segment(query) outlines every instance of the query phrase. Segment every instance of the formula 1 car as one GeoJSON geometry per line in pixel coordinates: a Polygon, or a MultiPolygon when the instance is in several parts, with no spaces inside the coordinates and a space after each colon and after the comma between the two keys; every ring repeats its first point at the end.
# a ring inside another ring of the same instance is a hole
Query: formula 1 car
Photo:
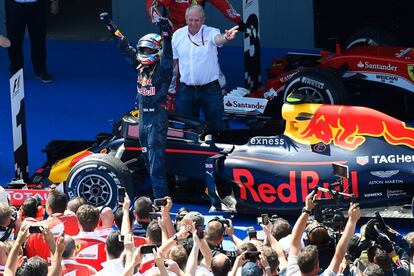
{"type": "MultiPolygon", "coordinates": [[[[190,118],[171,115],[166,149],[168,177],[172,189],[176,194],[188,190],[194,199],[197,193],[201,195],[206,192],[220,203],[211,209],[255,213],[270,210],[274,212],[293,212],[302,209],[307,194],[317,186],[325,188],[319,195],[330,199],[339,191],[349,195],[342,198],[345,203],[350,200],[352,194],[362,207],[384,206],[409,203],[414,195],[413,175],[414,169],[414,130],[401,121],[375,110],[363,107],[305,103],[301,104],[283,104],[284,127],[275,128],[273,135],[260,135],[252,137],[251,131],[229,130],[212,133],[203,122],[190,118]],[[349,167],[349,175],[343,178],[343,184],[332,188],[330,184],[336,180],[331,168],[333,162],[349,167]],[[239,141],[238,145],[231,141],[239,141]]],[[[114,207],[117,203],[117,187],[125,186],[129,194],[136,193],[136,188],[142,188],[146,172],[138,138],[138,118],[128,113],[115,127],[112,134],[99,134],[94,141],[52,141],[46,146],[47,162],[31,178],[27,186],[34,188],[44,188],[52,184],[63,183],[65,190],[70,197],[81,196],[89,203],[97,206],[104,205],[114,207]]]]}
{"type": "MultiPolygon", "coordinates": [[[[342,51],[338,44],[336,52],[321,51],[320,54],[298,53],[289,53],[285,57],[274,59],[268,73],[268,81],[260,88],[250,93],[247,97],[273,99],[277,98],[280,103],[276,108],[270,108],[263,104],[261,110],[264,115],[273,115],[278,114],[282,103],[286,101],[289,95],[294,92],[293,98],[302,101],[315,103],[346,104],[361,105],[375,108],[405,119],[413,119],[411,108],[414,102],[414,52],[412,48],[406,48],[386,46],[356,46],[342,51]],[[360,95],[364,96],[362,100],[360,95]]],[[[240,98],[239,103],[244,101],[240,98]]]]}

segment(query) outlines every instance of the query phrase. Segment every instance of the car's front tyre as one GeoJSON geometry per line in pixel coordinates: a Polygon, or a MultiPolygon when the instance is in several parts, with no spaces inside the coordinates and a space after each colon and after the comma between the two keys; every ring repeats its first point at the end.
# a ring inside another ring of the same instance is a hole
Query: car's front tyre
{"type": "Polygon", "coordinates": [[[295,103],[290,99],[292,96],[297,99],[298,103],[303,103],[336,104],[344,104],[347,100],[347,94],[346,89],[341,79],[334,72],[327,69],[319,68],[307,68],[293,76],[285,87],[283,94],[283,102],[295,103]]]}
{"type": "Polygon", "coordinates": [[[93,154],[79,161],[71,170],[68,176],[66,184],[67,192],[70,198],[79,196],[85,199],[86,202],[94,206],[107,206],[111,208],[115,208],[118,201],[118,187],[126,187],[127,191],[130,195],[132,184],[130,173],[126,165],[120,160],[112,156],[105,154],[93,154]]]}

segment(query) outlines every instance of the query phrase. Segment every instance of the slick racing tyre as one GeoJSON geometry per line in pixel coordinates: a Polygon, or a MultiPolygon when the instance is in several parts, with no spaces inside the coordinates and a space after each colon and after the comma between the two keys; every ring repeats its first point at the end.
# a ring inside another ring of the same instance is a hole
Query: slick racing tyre
{"type": "Polygon", "coordinates": [[[326,104],[342,104],[346,103],[347,97],[347,93],[344,85],[341,79],[332,71],[320,68],[310,68],[302,71],[293,76],[284,89],[283,96],[283,102],[287,102],[287,98],[292,95],[301,100],[297,102],[300,102],[326,104]]]}
{"type": "Polygon", "coordinates": [[[411,209],[413,218],[414,218],[414,197],[413,197],[411,205],[411,209]]]}
{"type": "Polygon", "coordinates": [[[374,27],[367,27],[360,29],[355,32],[349,36],[345,43],[345,49],[347,49],[358,46],[370,45],[374,46],[379,45],[389,45],[398,46],[399,44],[398,40],[390,33],[383,29],[374,27]]]}
{"type": "Polygon", "coordinates": [[[118,187],[125,187],[128,192],[132,186],[132,180],[127,166],[120,160],[112,156],[105,154],[93,154],[79,161],[71,170],[67,179],[67,192],[70,198],[79,196],[85,199],[86,202],[94,206],[100,206],[104,205],[113,209],[117,206],[118,196],[118,187]]]}

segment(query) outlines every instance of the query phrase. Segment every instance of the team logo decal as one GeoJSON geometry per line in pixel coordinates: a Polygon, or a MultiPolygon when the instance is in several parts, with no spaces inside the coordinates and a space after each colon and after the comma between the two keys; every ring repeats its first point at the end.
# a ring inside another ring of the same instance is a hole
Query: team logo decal
{"type": "Polygon", "coordinates": [[[409,65],[407,66],[408,74],[411,80],[414,81],[414,64],[409,65]]]}
{"type": "Polygon", "coordinates": [[[369,162],[369,156],[357,156],[356,159],[356,163],[363,166],[364,165],[368,164],[369,162]]]}
{"type": "Polygon", "coordinates": [[[301,138],[311,138],[313,143],[322,142],[327,145],[332,142],[337,146],[349,150],[355,150],[365,142],[367,136],[376,137],[383,137],[389,144],[396,145],[405,145],[414,149],[414,128],[407,127],[404,122],[398,120],[378,111],[372,109],[359,107],[332,105],[326,105],[320,106],[307,117],[311,118],[304,130],[300,132],[301,138]],[[371,114],[369,122],[359,116],[363,111],[366,115],[371,114]]]}
{"type": "Polygon", "coordinates": [[[370,172],[371,174],[380,178],[388,178],[399,173],[399,170],[390,170],[386,171],[372,171],[370,172]]]}

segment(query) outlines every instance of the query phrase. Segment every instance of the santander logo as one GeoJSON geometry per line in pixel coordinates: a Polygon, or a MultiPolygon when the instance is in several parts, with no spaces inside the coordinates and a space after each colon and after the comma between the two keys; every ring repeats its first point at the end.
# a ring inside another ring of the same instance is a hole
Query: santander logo
{"type": "Polygon", "coordinates": [[[232,103],[229,101],[227,101],[225,105],[229,107],[232,107],[232,103]]]}
{"type": "Polygon", "coordinates": [[[371,63],[368,61],[363,61],[365,62],[360,61],[357,63],[357,67],[359,68],[363,68],[376,70],[391,71],[397,71],[397,66],[391,65],[389,62],[387,65],[381,64],[371,63]]]}

